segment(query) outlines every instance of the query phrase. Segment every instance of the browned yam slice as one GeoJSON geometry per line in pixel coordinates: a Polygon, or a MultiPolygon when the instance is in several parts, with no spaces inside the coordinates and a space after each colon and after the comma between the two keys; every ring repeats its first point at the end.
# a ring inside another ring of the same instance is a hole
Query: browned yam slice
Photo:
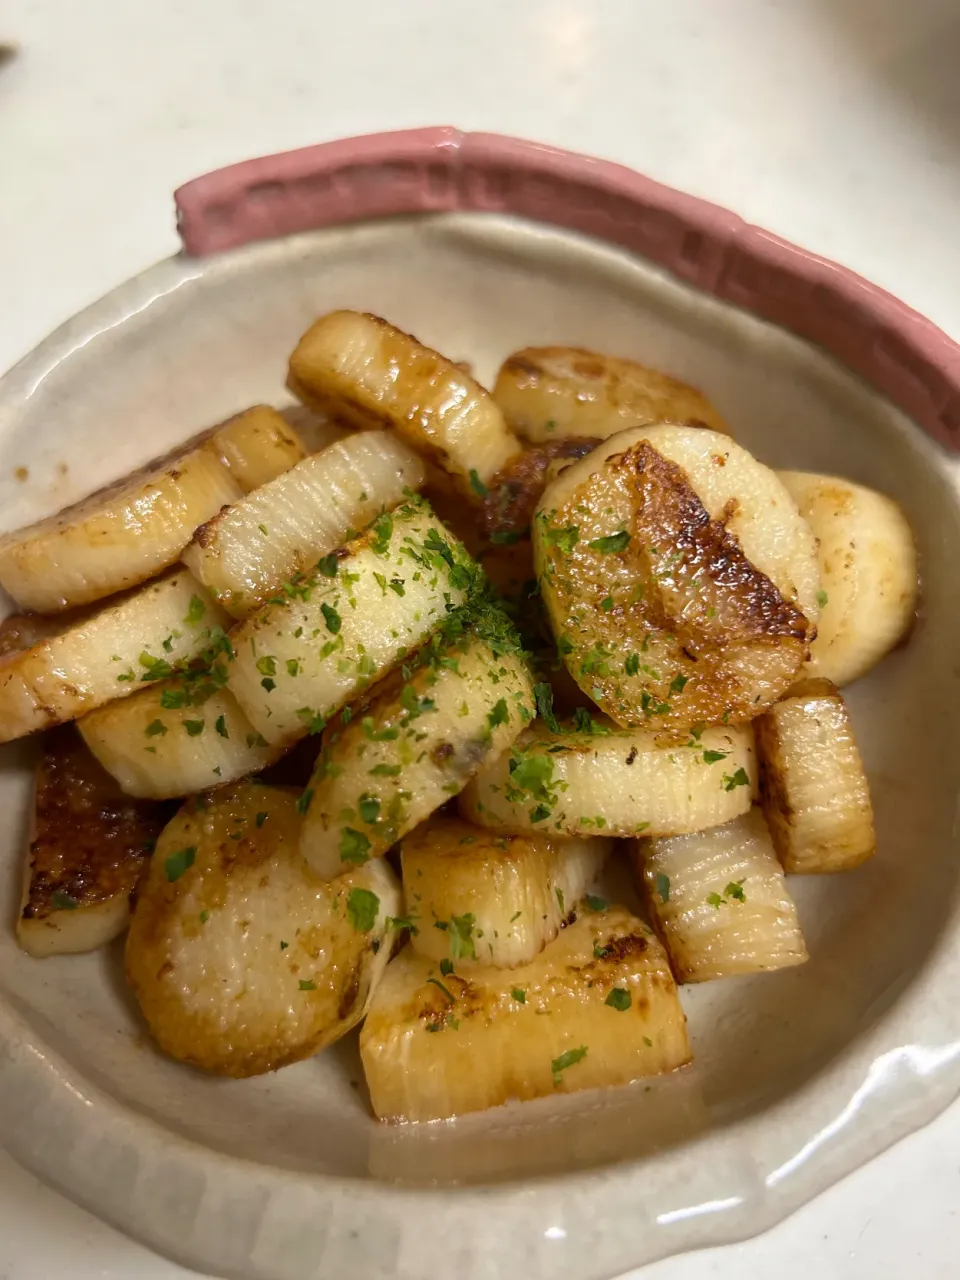
{"type": "Polygon", "coordinates": [[[708,399],[699,390],[661,372],[638,363],[574,347],[530,347],[511,354],[500,368],[493,393],[511,427],[524,438],[537,443],[566,436],[604,439],[624,429],[664,421],[709,428],[730,435],[730,428],[708,399]]]}
{"type": "MultiPolygon", "coordinates": [[[[569,670],[583,691],[623,726],[673,727],[748,720],[775,700],[797,676],[807,653],[812,627],[799,604],[756,566],[731,528],[740,511],[736,498],[711,516],[687,472],[648,441],[629,432],[622,452],[605,446],[607,456],[594,463],[594,454],[567,470],[546,491],[534,525],[534,550],[543,597],[569,670]]],[[[650,428],[692,434],[685,428],[650,428]]],[[[781,488],[771,472],[769,483],[781,488]]]]}
{"type": "Polygon", "coordinates": [[[131,895],[154,844],[171,811],[170,805],[134,800],[124,794],[86,748],[73,726],[66,726],[47,735],[36,776],[34,806],[17,935],[21,947],[35,957],[97,949],[119,935],[129,922],[131,895]]]}

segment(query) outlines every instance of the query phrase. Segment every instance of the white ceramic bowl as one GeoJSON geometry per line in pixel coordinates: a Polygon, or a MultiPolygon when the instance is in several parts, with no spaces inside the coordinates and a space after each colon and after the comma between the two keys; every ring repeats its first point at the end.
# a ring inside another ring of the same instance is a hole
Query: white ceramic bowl
{"type": "Polygon", "coordinates": [[[200,252],[257,236],[364,214],[443,210],[326,227],[158,264],[63,327],[0,382],[0,512],[6,529],[49,512],[253,401],[283,402],[287,354],[316,314],[335,307],[369,308],[475,368],[485,382],[514,347],[565,341],[642,359],[704,387],[746,446],[772,465],[838,473],[890,493],[903,504],[921,545],[922,613],[909,643],[848,693],[873,788],[881,848],[874,862],[848,876],[792,879],[812,960],[799,969],[683,990],[697,1062],[675,1079],[515,1106],[448,1124],[381,1128],[369,1117],[355,1039],[275,1075],[237,1083],[208,1078],[163,1058],[152,1048],[122,978],[120,951],[36,961],[19,952],[12,933],[29,796],[30,743],[0,751],[0,841],[5,855],[0,942],[0,1139],[22,1164],[120,1228],[191,1267],[244,1280],[502,1279],[601,1280],[670,1252],[736,1239],[761,1230],[948,1104],[960,1083],[960,883],[956,814],[960,757],[953,746],[960,691],[955,574],[960,555],[956,460],[893,404],[822,350],[598,237],[649,251],[710,291],[734,298],[762,259],[765,286],[739,299],[819,336],[891,391],[947,443],[959,423],[955,348],[921,319],[847,274],[742,227],[737,220],[610,167],[516,144],[433,131],[343,144],[236,169],[188,189],[180,199],[186,243],[200,252]]]}

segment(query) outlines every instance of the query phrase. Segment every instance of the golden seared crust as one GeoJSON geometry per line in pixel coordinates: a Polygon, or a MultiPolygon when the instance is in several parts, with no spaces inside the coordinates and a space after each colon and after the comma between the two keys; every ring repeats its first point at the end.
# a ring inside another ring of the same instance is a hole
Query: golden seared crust
{"type": "Polygon", "coordinates": [[[549,480],[550,464],[558,460],[578,460],[596,448],[596,438],[566,437],[525,449],[513,458],[491,481],[483,503],[482,525],[487,536],[494,539],[523,534],[528,530],[536,508],[549,480]]]}
{"type": "Polygon", "coordinates": [[[171,809],[166,805],[135,800],[125,795],[83,744],[72,725],[52,732],[45,741],[44,753],[37,770],[33,831],[29,847],[31,874],[22,914],[24,920],[40,920],[52,912],[89,907],[133,891],[171,809]]]}
{"type": "Polygon", "coordinates": [[[639,573],[647,579],[646,608],[652,622],[670,619],[675,636],[692,652],[753,642],[792,640],[803,646],[807,636],[807,620],[797,606],[784,598],[770,579],[749,562],[736,538],[727,530],[727,522],[734,513],[733,502],[721,520],[711,520],[683,470],[643,440],[625,454],[611,461],[614,468],[623,471],[636,494],[635,523],[630,549],[639,573]]]}
{"type": "Polygon", "coordinates": [[[727,524],[736,514],[734,502],[712,520],[685,471],[642,438],[620,453],[610,454],[603,467],[566,496],[558,507],[538,511],[535,534],[543,591],[571,674],[596,703],[620,724],[672,727],[750,719],[773,700],[797,675],[807,654],[809,625],[801,609],[749,560],[727,524]],[[612,524],[620,526],[614,535],[594,536],[612,524]]]}

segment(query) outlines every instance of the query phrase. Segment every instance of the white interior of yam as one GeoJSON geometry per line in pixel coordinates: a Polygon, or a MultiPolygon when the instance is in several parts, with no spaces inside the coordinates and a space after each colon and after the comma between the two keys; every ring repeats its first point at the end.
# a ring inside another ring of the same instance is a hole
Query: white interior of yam
{"type": "Polygon", "coordinates": [[[888,492],[902,503],[919,541],[923,574],[921,617],[909,643],[848,693],[853,719],[873,787],[880,846],[876,860],[851,875],[791,880],[812,960],[796,970],[683,990],[697,1063],[679,1078],[614,1092],[529,1104],[420,1130],[378,1128],[368,1112],[354,1035],[317,1059],[260,1079],[232,1083],[208,1078],[165,1059],[151,1046],[123,980],[121,946],[93,955],[35,961],[18,951],[13,932],[29,794],[30,744],[0,750],[0,919],[0,1001],[37,1055],[56,1063],[65,1088],[110,1096],[133,1114],[218,1152],[278,1167],[365,1179],[486,1182],[593,1167],[683,1143],[702,1130],[746,1121],[812,1084],[901,1000],[931,955],[958,894],[955,819],[960,759],[952,744],[960,684],[956,574],[960,558],[960,512],[949,466],[938,449],[898,412],[820,352],[602,245],[505,218],[461,215],[366,224],[253,246],[209,261],[172,260],[153,269],[71,323],[0,385],[0,524],[5,530],[48,514],[199,430],[255,402],[285,403],[286,356],[315,315],[338,306],[372,310],[473,368],[488,386],[501,359],[518,346],[571,343],[641,360],[701,386],[731,424],[738,440],[773,467],[833,472],[888,492]]]}

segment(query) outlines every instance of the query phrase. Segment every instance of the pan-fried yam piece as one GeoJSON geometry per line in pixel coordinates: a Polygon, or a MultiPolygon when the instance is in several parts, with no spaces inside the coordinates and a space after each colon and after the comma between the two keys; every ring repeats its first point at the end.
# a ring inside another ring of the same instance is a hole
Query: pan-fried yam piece
{"type": "Polygon", "coordinates": [[[865,674],[901,640],[912,625],[917,602],[918,584],[917,553],[910,527],[897,503],[879,493],[845,480],[799,472],[779,472],[779,477],[798,505],[818,541],[822,592],[818,629],[805,670],[810,676],[825,678],[840,686],[865,674]]]}
{"type": "Polygon", "coordinates": [[[444,531],[427,504],[414,497],[392,512],[381,515],[364,532],[336,552],[313,573],[287,586],[282,602],[269,604],[230,633],[235,655],[229,670],[229,686],[255,728],[268,742],[288,745],[322,726],[325,721],[424,642],[466,598],[474,583],[477,568],[460,543],[444,531]]]}
{"type": "Polygon", "coordinates": [[[803,682],[755,722],[762,803],[779,859],[789,873],[845,872],[873,856],[876,844],[870,791],[844,700],[835,687],[823,679],[803,682]]]}
{"type": "Polygon", "coordinates": [[[712,429],[729,435],[729,427],[703,393],[665,374],[633,361],[596,353],[579,347],[524,348],[509,356],[499,370],[493,394],[510,426],[524,439],[537,443],[565,436],[607,438],[627,428],[667,421],[712,429]]]}
{"type": "Polygon", "coordinates": [[[676,727],[750,719],[778,698],[796,678],[807,655],[819,611],[820,580],[814,538],[777,476],[728,438],[710,430],[664,424],[620,433],[562,472],[544,494],[534,522],[534,553],[543,598],[568,669],[581,688],[622,726],[676,727]]]}
{"type": "Polygon", "coordinates": [[[22,897],[16,932],[21,948],[34,957],[91,951],[107,944],[126,928],[130,914],[130,897],[168,815],[165,806],[128,799],[87,750],[73,727],[64,727],[47,736],[36,774],[34,806],[26,859],[22,897]]]}
{"type": "Polygon", "coordinates": [[[668,951],[671,967],[680,982],[697,982],[740,974],[769,971],[803,963],[808,957],[796,911],[761,812],[755,808],[726,825],[702,832],[637,842],[637,866],[653,922],[668,951]]]}
{"type": "Polygon", "coordinates": [[[141,887],[126,947],[126,971],[147,1023],[161,1048],[177,1059],[222,1076],[245,1077],[270,1071],[313,1055],[345,1034],[361,1019],[392,952],[386,937],[387,918],[400,912],[400,887],[388,864],[380,861],[328,886],[313,878],[296,852],[299,822],[295,793],[244,782],[186,803],[161,834],[145,885],[141,887]]]}
{"type": "Polygon", "coordinates": [[[185,796],[235,780],[269,766],[283,754],[283,748],[267,744],[254,728],[228,689],[221,687],[202,691],[188,680],[172,679],[152,685],[124,701],[110,703],[77,722],[85,743],[127,795],[156,799],[185,796]],[[199,706],[193,699],[201,696],[199,706]]]}
{"type": "Polygon", "coordinates": [[[274,410],[258,406],[217,429],[198,435],[165,457],[152,462],[50,518],[0,538],[0,583],[22,608],[44,612],[58,612],[92,602],[142,583],[177,561],[196,527],[211,518],[223,505],[236,501],[248,489],[265,482],[303,456],[303,450],[291,429],[274,410]]]}
{"type": "Polygon", "coordinates": [[[495,401],[466,371],[377,316],[351,311],[335,311],[320,318],[302,337],[290,360],[289,389],[307,404],[363,428],[386,426],[395,428],[417,450],[455,478],[463,495],[477,504],[482,500],[477,488],[487,485],[521,446],[507,427],[495,401]]]}
{"type": "Polygon", "coordinates": [[[549,835],[580,835],[598,832],[611,836],[668,835],[696,831],[725,823],[749,809],[757,782],[750,727],[700,727],[688,736],[672,737],[641,731],[622,731],[601,720],[580,731],[574,725],[553,733],[540,721],[524,732],[510,750],[482,770],[460,796],[460,810],[463,818],[494,830],[523,834],[534,831],[549,835]]]}
{"type": "Polygon", "coordinates": [[[425,475],[422,460],[392,432],[355,433],[307,458],[231,506],[225,508],[194,532],[194,538],[183,554],[184,561],[224,607],[236,618],[247,617],[273,596],[283,583],[315,569],[318,559],[340,547],[353,531],[363,528],[382,511],[396,506],[408,492],[420,488],[425,475]]]}
{"type": "Polygon", "coordinates": [[[361,1056],[374,1110],[382,1120],[429,1121],[497,1106],[511,1099],[528,1099],[591,1088],[615,1086],[675,1069],[691,1060],[686,1021],[664,950],[647,926],[620,906],[598,913],[586,912],[556,937],[531,964],[509,970],[477,968],[445,974],[435,963],[407,948],[388,968],[371,1004],[360,1038],[361,1056]]]}
{"type": "Polygon", "coordinates": [[[514,628],[498,610],[484,607],[455,614],[441,633],[415,659],[393,675],[358,714],[330,726],[305,797],[301,851],[315,873],[327,880],[386,852],[393,844],[461,790],[486,761],[496,759],[535,716],[532,680],[514,628]]]}
{"type": "Polygon", "coordinates": [[[494,545],[509,546],[528,532],[534,513],[546,487],[559,473],[559,469],[586,456],[597,446],[597,440],[588,438],[568,437],[527,448],[510,460],[488,486],[484,486],[482,522],[483,529],[494,545]]]}
{"type": "Polygon", "coordinates": [[[523,836],[500,835],[452,818],[436,816],[404,838],[401,849],[406,917],[411,927],[413,949],[433,962],[445,961],[460,970],[482,964],[509,969],[529,962],[556,936],[602,868],[613,841],[599,837],[553,839],[533,833],[523,836]]]}
{"type": "Polygon", "coordinates": [[[209,641],[211,629],[228,620],[189,571],[180,568],[162,578],[92,609],[48,619],[39,615],[11,616],[0,625],[0,743],[73,719],[111,701],[130,695],[157,666],[171,671],[195,657],[209,641]]]}
{"type": "Polygon", "coordinates": [[[298,433],[276,409],[265,405],[258,405],[236,415],[216,429],[211,436],[210,444],[243,493],[249,493],[272,480],[306,457],[306,448],[298,433]]]}

